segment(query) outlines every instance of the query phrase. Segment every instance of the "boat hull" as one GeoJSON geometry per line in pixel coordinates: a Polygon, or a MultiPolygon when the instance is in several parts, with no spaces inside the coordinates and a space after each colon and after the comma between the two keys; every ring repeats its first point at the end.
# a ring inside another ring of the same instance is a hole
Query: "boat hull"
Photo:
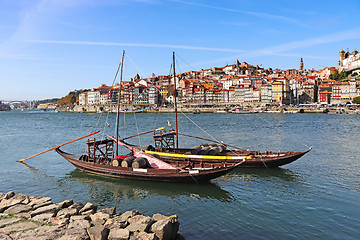
{"type": "MultiPolygon", "coordinates": [[[[255,155],[243,153],[232,152],[232,155],[218,156],[200,155],[182,154],[170,152],[145,151],[145,152],[154,156],[165,162],[173,164],[181,162],[181,161],[197,163],[241,163],[237,167],[256,167],[261,168],[278,167],[295,161],[304,155],[312,149],[310,149],[304,152],[288,152],[274,153],[266,155],[255,155]]],[[[186,152],[186,150],[183,151],[186,152]]]]}
{"type": "Polygon", "coordinates": [[[202,181],[208,181],[215,178],[222,176],[229,172],[237,166],[237,164],[222,166],[224,167],[216,167],[211,169],[201,170],[194,169],[190,170],[172,169],[158,169],[148,168],[144,169],[126,168],[118,166],[114,166],[101,164],[79,160],[75,155],[67,153],[57,148],[56,151],[57,153],[66,159],[77,168],[82,171],[95,174],[106,176],[129,179],[145,180],[150,181],[173,182],[194,183],[202,181]]]}

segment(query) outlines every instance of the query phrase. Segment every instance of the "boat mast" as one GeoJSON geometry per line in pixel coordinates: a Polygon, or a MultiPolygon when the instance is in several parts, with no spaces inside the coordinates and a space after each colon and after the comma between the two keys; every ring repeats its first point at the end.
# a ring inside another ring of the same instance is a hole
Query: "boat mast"
{"type": "MultiPolygon", "coordinates": [[[[125,50],[123,50],[122,58],[121,63],[120,79],[119,84],[118,101],[117,106],[117,110],[116,127],[116,139],[118,142],[119,138],[119,125],[120,107],[120,103],[121,87],[123,71],[123,66],[125,50]]],[[[120,145],[116,144],[116,156],[118,156],[119,146],[120,145]]]]}
{"type": "Polygon", "coordinates": [[[175,66],[175,54],[173,51],[173,70],[174,86],[174,99],[175,115],[175,119],[176,135],[176,148],[178,151],[178,126],[177,109],[177,97],[176,99],[177,94],[176,87],[177,89],[176,83],[175,66]]]}

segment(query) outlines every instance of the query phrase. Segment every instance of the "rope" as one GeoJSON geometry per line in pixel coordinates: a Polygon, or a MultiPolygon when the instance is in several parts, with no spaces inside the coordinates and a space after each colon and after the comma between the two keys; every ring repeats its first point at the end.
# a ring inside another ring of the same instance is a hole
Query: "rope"
{"type": "MultiPolygon", "coordinates": [[[[181,110],[179,111],[190,121],[201,130],[211,138],[216,141],[222,143],[224,142],[222,141],[217,140],[217,139],[207,132],[202,128],[194,121],[190,118],[181,110]]],[[[231,149],[228,150],[234,154],[234,155],[239,156],[241,156],[238,153],[231,149]]]]}

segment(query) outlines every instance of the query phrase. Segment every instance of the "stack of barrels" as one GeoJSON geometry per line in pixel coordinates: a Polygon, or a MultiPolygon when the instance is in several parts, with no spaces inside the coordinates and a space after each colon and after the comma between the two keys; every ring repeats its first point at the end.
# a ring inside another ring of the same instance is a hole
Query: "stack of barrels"
{"type": "Polygon", "coordinates": [[[224,145],[220,144],[218,145],[214,143],[206,144],[208,143],[204,143],[199,146],[196,146],[191,149],[191,154],[196,155],[211,155],[213,156],[218,155],[225,152],[226,148],[224,145]]]}
{"type": "Polygon", "coordinates": [[[150,167],[150,165],[147,159],[142,157],[137,157],[137,158],[133,156],[128,156],[121,160],[122,159],[115,159],[112,161],[112,165],[115,166],[127,167],[138,168],[146,168],[150,167]]]}

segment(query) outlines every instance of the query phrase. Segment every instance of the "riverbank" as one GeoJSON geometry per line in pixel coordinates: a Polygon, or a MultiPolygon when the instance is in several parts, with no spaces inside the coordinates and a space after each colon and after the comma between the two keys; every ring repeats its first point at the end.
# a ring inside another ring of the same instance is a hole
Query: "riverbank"
{"type": "MultiPolygon", "coordinates": [[[[240,114],[253,113],[277,113],[281,114],[288,113],[325,113],[356,114],[360,114],[359,109],[350,109],[343,107],[321,107],[321,108],[309,106],[276,106],[268,107],[248,106],[241,108],[237,108],[241,111],[237,111],[236,108],[207,107],[181,107],[177,107],[179,112],[188,113],[236,113],[240,114]]],[[[117,109],[111,106],[107,107],[98,105],[77,105],[72,108],[58,107],[56,111],[65,112],[73,112],[92,113],[96,113],[107,112],[116,113],[117,109]]],[[[173,113],[175,112],[174,108],[168,107],[163,107],[159,108],[144,108],[136,110],[124,110],[120,112],[124,113],[173,113]]]]}
{"type": "Polygon", "coordinates": [[[0,192],[0,239],[8,240],[19,239],[56,239],[60,240],[79,239],[83,240],[87,239],[116,240],[124,239],[171,240],[178,240],[185,239],[178,232],[180,223],[175,215],[169,217],[156,213],[152,217],[143,215],[136,210],[127,211],[121,214],[116,212],[115,207],[102,209],[98,210],[96,205],[89,203],[83,204],[78,202],[74,203],[72,199],[54,204],[51,197],[38,197],[30,196],[20,193],[9,192],[5,194],[0,192]]]}

